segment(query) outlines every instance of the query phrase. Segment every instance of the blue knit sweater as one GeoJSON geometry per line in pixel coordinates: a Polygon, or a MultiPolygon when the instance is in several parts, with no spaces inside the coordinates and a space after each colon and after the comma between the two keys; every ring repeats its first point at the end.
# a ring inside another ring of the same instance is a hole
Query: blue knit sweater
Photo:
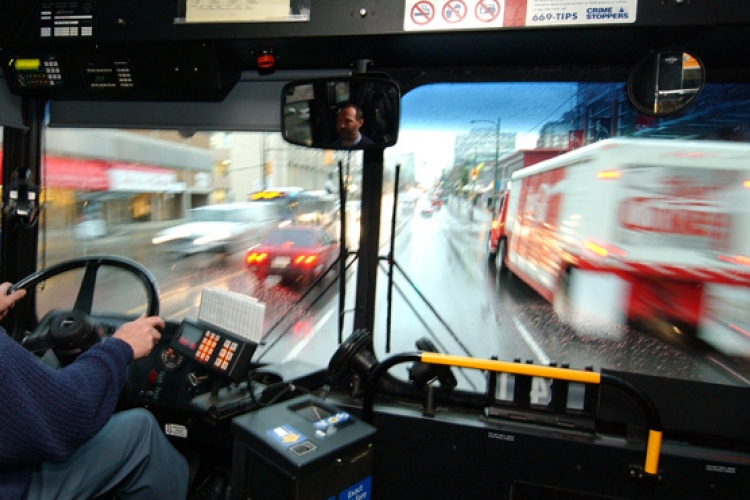
{"type": "Polygon", "coordinates": [[[124,384],[128,365],[133,357],[132,347],[118,339],[109,339],[94,346],[67,367],[55,370],[45,365],[11,338],[0,327],[0,500],[14,500],[23,498],[34,466],[46,461],[64,461],[82,444],[91,438],[104,426],[115,409],[120,390],[124,384]]]}

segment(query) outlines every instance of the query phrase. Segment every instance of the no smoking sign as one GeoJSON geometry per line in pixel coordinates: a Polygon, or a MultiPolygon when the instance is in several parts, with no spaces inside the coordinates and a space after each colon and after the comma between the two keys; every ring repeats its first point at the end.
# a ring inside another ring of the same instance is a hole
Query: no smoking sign
{"type": "Polygon", "coordinates": [[[425,30],[442,31],[462,29],[484,29],[503,26],[503,13],[506,0],[406,0],[406,14],[404,20],[404,31],[425,30]]]}
{"type": "Polygon", "coordinates": [[[429,24],[433,20],[435,12],[433,4],[425,0],[421,0],[411,7],[411,19],[415,24],[423,26],[429,24]]]}

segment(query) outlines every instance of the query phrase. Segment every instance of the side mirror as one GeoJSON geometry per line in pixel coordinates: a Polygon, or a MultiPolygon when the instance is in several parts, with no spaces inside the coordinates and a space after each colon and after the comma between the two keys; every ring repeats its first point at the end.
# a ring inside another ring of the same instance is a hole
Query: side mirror
{"type": "Polygon", "coordinates": [[[701,61],[695,56],[687,52],[676,50],[666,50],[651,54],[642,60],[633,71],[628,82],[628,95],[631,102],[640,112],[653,116],[668,116],[679,112],[686,108],[699,94],[705,82],[705,72],[701,61]]]}
{"type": "Polygon", "coordinates": [[[383,78],[363,77],[320,79],[287,83],[282,90],[282,108],[281,113],[282,135],[290,143],[306,147],[328,149],[357,149],[382,148],[393,145],[397,142],[399,122],[400,100],[400,89],[395,81],[383,78]]]}

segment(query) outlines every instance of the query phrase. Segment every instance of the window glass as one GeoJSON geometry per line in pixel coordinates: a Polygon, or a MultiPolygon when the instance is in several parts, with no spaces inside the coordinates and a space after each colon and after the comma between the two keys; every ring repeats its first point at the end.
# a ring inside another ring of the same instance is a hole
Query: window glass
{"type": "MultiPolygon", "coordinates": [[[[439,84],[419,88],[403,97],[400,143],[388,151],[389,165],[400,165],[400,196],[418,212],[404,222],[395,247],[396,280],[404,300],[393,301],[391,352],[412,351],[418,338],[426,335],[443,352],[461,355],[619,370],[737,385],[747,384],[750,317],[740,307],[750,298],[748,286],[748,186],[749,124],[746,112],[750,86],[709,84],[692,107],[669,118],[654,118],[638,113],[629,103],[624,82],[603,83],[439,84]],[[506,218],[500,218],[502,194],[509,190],[506,218]]],[[[483,388],[483,375],[469,371],[458,376],[460,386],[483,388]]],[[[382,334],[376,344],[378,357],[388,356],[388,344],[382,334]]],[[[378,315],[376,331],[384,331],[388,318],[378,315]]]]}
{"type": "Polygon", "coordinates": [[[316,241],[315,234],[309,231],[291,230],[274,230],[269,232],[263,242],[264,245],[281,245],[290,247],[294,246],[303,247],[311,247],[316,246],[316,241]]]}
{"type": "MultiPolygon", "coordinates": [[[[617,370],[734,385],[748,383],[750,347],[750,232],[750,197],[749,85],[709,83],[690,109],[668,118],[654,118],[638,113],[628,102],[624,82],[435,84],[418,88],[403,95],[400,143],[386,150],[380,233],[380,262],[377,286],[374,343],[378,358],[417,350],[416,341],[427,337],[442,353],[617,370]]],[[[51,129],[45,135],[44,233],[39,254],[49,264],[85,255],[118,254],[140,261],[155,275],[160,291],[162,317],[175,321],[196,316],[203,287],[217,287],[249,295],[267,304],[263,341],[254,359],[262,363],[299,359],[325,367],[339,342],[352,331],[359,238],[361,231],[362,153],[349,151],[316,151],[287,145],[277,133],[200,132],[186,140],[176,131],[75,130],[51,129]],[[268,230],[295,225],[320,226],[350,250],[343,328],[339,331],[335,261],[315,262],[314,273],[330,272],[312,294],[313,280],[284,277],[290,259],[278,259],[266,274],[253,272],[248,257],[268,230]],[[196,208],[255,200],[274,204],[282,215],[241,232],[214,223],[199,231],[187,224],[196,208]],[[340,239],[340,222],[345,215],[347,235],[340,239]],[[347,190],[344,204],[337,189],[340,183],[347,190]]],[[[119,306],[120,285],[102,274],[96,305],[107,312],[119,306]]],[[[50,284],[40,292],[40,308],[49,308],[71,283],[50,284]]],[[[480,372],[457,373],[459,388],[483,390],[485,382],[480,372]]],[[[393,372],[407,379],[407,367],[396,367],[393,372]]],[[[126,292],[137,301],[140,292],[126,292]]]]}

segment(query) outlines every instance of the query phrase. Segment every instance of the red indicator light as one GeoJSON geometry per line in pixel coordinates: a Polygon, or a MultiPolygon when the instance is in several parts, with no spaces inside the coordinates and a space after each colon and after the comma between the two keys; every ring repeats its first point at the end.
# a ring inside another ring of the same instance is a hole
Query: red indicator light
{"type": "Polygon", "coordinates": [[[275,64],[275,57],[271,54],[262,54],[257,57],[256,61],[259,68],[263,69],[267,69],[272,68],[275,64]]]}

